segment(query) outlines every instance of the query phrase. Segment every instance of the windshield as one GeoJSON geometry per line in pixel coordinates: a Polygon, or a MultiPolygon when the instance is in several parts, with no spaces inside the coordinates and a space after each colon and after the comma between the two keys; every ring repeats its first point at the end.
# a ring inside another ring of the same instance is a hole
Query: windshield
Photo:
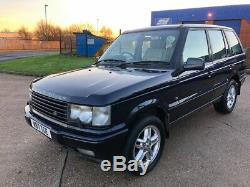
{"type": "Polygon", "coordinates": [[[148,62],[158,64],[161,62],[162,64],[169,65],[174,52],[179,34],[179,30],[175,29],[169,29],[167,30],[162,30],[142,32],[131,33],[127,33],[122,35],[118,37],[108,49],[102,56],[99,60],[100,62],[104,62],[121,63],[132,63],[136,64],[136,62],[148,62]]]}

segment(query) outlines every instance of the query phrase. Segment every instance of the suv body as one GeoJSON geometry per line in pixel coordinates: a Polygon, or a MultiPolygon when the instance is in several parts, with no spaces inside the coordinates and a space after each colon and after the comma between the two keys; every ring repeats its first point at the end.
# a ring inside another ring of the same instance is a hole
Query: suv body
{"type": "Polygon", "coordinates": [[[223,113],[228,113],[233,110],[237,97],[240,93],[240,88],[246,77],[245,70],[245,55],[238,37],[231,28],[218,26],[204,25],[171,25],[134,30],[125,32],[116,40],[95,65],[82,69],[48,76],[44,78],[34,80],[30,86],[30,99],[25,109],[25,116],[27,123],[46,135],[62,144],[75,148],[86,155],[100,159],[109,158],[114,155],[124,155],[129,159],[144,160],[149,166],[148,172],[154,167],[160,158],[165,141],[165,137],[168,137],[170,126],[179,120],[200,109],[213,103],[216,110],[223,113]]]}

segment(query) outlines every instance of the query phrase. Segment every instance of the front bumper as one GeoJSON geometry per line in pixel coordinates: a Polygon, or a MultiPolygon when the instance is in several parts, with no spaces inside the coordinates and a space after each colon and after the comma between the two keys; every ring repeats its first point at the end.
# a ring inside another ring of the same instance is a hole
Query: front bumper
{"type": "Polygon", "coordinates": [[[52,122],[42,118],[31,112],[29,104],[25,108],[25,118],[27,123],[31,126],[31,119],[46,126],[46,127],[50,128],[52,139],[58,142],[63,145],[78,149],[82,149],[94,152],[94,157],[98,159],[110,159],[114,155],[122,155],[124,146],[126,143],[128,131],[125,124],[120,124],[110,128],[106,129],[85,129],[79,130],[71,129],[64,127],[52,122]]]}

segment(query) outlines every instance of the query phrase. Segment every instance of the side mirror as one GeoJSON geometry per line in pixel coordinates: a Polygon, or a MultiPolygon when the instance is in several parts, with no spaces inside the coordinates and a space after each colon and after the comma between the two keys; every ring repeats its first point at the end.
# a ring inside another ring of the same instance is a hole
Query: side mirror
{"type": "Polygon", "coordinates": [[[95,62],[98,62],[100,58],[100,56],[96,56],[95,58],[95,62]]]}
{"type": "Polygon", "coordinates": [[[205,63],[203,59],[201,58],[188,58],[186,64],[184,64],[184,71],[195,70],[201,70],[205,69],[205,63]]]}

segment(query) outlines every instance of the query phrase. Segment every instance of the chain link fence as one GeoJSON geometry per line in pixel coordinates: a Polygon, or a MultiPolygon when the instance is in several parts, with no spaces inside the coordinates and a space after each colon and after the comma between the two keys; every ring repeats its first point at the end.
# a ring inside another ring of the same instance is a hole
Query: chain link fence
{"type": "Polygon", "coordinates": [[[71,55],[76,55],[76,38],[74,34],[69,34],[65,35],[61,35],[60,40],[60,54],[71,55]]]}

